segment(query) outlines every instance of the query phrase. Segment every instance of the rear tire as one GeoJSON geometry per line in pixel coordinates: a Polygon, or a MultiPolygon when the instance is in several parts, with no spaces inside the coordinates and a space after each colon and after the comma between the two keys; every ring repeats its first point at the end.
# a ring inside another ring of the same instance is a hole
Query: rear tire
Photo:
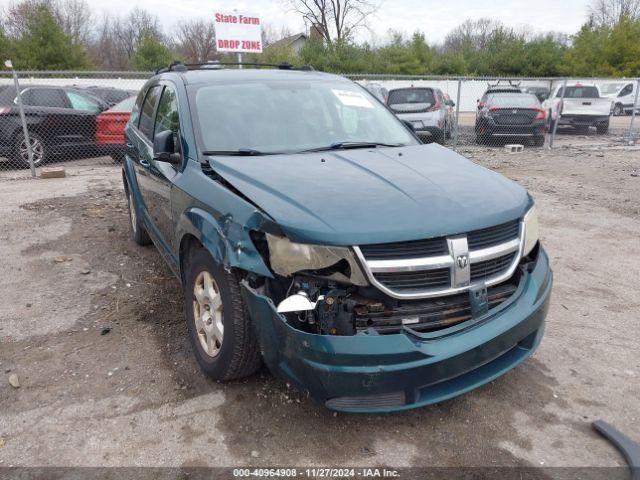
{"type": "Polygon", "coordinates": [[[555,124],[555,120],[553,120],[551,114],[551,110],[549,110],[548,115],[548,130],[549,132],[553,132],[555,124]]]}
{"type": "Polygon", "coordinates": [[[445,133],[445,139],[451,139],[452,137],[452,128],[451,124],[449,124],[446,126],[445,133]]]}
{"type": "Polygon", "coordinates": [[[234,273],[226,271],[221,265],[215,263],[208,251],[203,248],[196,248],[187,253],[185,273],[185,306],[187,326],[190,342],[197,361],[202,371],[212,379],[222,381],[241,378],[252,374],[259,368],[262,362],[259,346],[251,320],[241,295],[241,288],[238,277],[234,273]]]}
{"type": "Polygon", "coordinates": [[[603,135],[601,134],[607,134],[609,129],[609,123],[607,120],[607,122],[602,124],[599,124],[596,126],[597,134],[603,135]]]}
{"type": "Polygon", "coordinates": [[[151,244],[151,240],[144,226],[141,222],[140,216],[136,209],[133,199],[133,194],[129,188],[127,191],[127,197],[131,230],[133,239],[139,246],[145,246],[151,244]]]}
{"type": "Polygon", "coordinates": [[[480,145],[484,145],[488,143],[488,136],[481,134],[476,134],[476,143],[480,145]]]}
{"type": "Polygon", "coordinates": [[[433,135],[434,141],[441,145],[444,145],[445,141],[445,131],[443,130],[439,130],[441,131],[436,131],[433,135]]]}

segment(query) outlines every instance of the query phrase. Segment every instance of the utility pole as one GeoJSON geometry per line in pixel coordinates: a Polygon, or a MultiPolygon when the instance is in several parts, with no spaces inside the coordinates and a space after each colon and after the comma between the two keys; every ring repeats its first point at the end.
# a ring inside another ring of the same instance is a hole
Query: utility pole
{"type": "MultiPolygon", "coordinates": [[[[33,153],[25,115],[17,73],[13,67],[11,60],[5,60],[4,64],[7,69],[11,69],[17,96],[16,97],[21,120],[28,158],[28,162],[31,170],[32,177],[36,178],[36,172],[33,157],[33,153]]],[[[20,155],[19,148],[17,153],[20,155]]]]}

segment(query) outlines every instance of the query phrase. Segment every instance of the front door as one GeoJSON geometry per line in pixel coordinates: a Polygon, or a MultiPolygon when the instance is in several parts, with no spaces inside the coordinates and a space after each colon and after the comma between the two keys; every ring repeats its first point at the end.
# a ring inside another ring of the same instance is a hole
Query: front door
{"type": "MultiPolygon", "coordinates": [[[[148,170],[149,174],[148,181],[145,186],[143,193],[150,217],[157,228],[167,249],[171,250],[174,233],[171,204],[171,194],[172,182],[178,171],[178,167],[169,163],[160,161],[154,158],[152,143],[141,150],[141,154],[149,163],[148,170]]],[[[171,131],[174,136],[174,143],[179,149],[180,141],[180,134],[178,104],[175,89],[171,86],[167,85],[163,87],[156,111],[153,136],[165,131],[171,131]]]]}

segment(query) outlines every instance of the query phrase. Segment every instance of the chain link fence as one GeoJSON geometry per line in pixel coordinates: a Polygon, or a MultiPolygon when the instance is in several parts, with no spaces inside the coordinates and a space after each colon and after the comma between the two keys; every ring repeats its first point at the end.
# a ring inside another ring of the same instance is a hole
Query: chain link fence
{"type": "Polygon", "coordinates": [[[115,165],[122,161],[124,150],[124,127],[128,119],[137,94],[151,74],[147,72],[74,72],[65,71],[23,72],[3,71],[0,75],[0,177],[9,178],[36,175],[43,166],[57,166],[115,165]]]}
{"type": "Polygon", "coordinates": [[[493,148],[506,146],[515,150],[526,148],[544,148],[588,142],[600,143],[604,142],[637,141],[640,124],[634,117],[640,111],[640,101],[637,94],[640,89],[640,79],[587,78],[537,78],[410,76],[372,75],[351,75],[350,77],[381,97],[398,116],[412,123],[424,141],[436,141],[452,147],[475,144],[493,148]]]}
{"type": "MultiPolygon", "coordinates": [[[[639,108],[640,79],[585,79],[375,75],[348,75],[384,102],[426,142],[438,142],[451,147],[478,145],[488,148],[505,147],[518,151],[524,148],[552,148],[583,140],[634,143],[640,138],[640,119],[635,118],[639,108]]],[[[0,177],[22,177],[36,174],[44,166],[116,165],[122,161],[124,149],[124,128],[139,90],[150,76],[151,72],[126,72],[56,71],[22,72],[2,71],[0,75],[0,177]]]]}

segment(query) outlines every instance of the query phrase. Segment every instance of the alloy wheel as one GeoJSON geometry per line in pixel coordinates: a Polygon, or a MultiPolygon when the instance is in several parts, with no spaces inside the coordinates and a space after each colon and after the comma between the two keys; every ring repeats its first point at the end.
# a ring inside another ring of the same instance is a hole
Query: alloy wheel
{"type": "Polygon", "coordinates": [[[130,219],[133,231],[135,232],[137,229],[137,216],[135,208],[133,201],[133,196],[131,192],[129,192],[128,199],[130,219]]]}
{"type": "MultiPolygon", "coordinates": [[[[38,166],[42,161],[44,157],[44,146],[38,138],[34,137],[29,137],[29,144],[30,142],[33,158],[33,162],[35,166],[38,166]]],[[[29,159],[27,145],[26,141],[23,139],[20,144],[19,148],[20,156],[23,162],[29,164],[29,159]]]]}
{"type": "Polygon", "coordinates": [[[203,271],[198,274],[194,283],[193,292],[193,313],[197,336],[204,351],[209,357],[215,357],[219,354],[222,344],[224,335],[223,312],[222,298],[218,287],[212,275],[207,271],[203,271]]]}

